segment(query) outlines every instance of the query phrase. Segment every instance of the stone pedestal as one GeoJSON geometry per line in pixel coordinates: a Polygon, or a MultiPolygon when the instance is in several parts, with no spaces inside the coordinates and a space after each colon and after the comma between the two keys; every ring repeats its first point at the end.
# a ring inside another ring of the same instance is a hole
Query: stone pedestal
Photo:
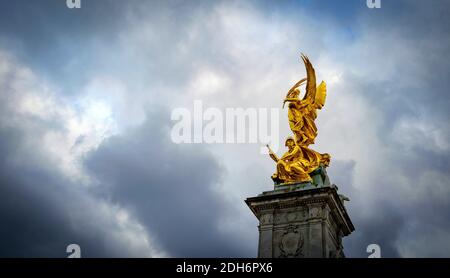
{"type": "Polygon", "coordinates": [[[337,193],[337,186],[329,184],[325,170],[321,169],[313,177],[313,183],[306,183],[287,185],[277,185],[274,190],[265,192],[256,197],[247,198],[246,202],[259,221],[259,237],[258,258],[284,258],[289,257],[304,258],[319,258],[344,257],[342,242],[342,237],[349,235],[355,229],[343,204],[343,197],[337,193]]]}

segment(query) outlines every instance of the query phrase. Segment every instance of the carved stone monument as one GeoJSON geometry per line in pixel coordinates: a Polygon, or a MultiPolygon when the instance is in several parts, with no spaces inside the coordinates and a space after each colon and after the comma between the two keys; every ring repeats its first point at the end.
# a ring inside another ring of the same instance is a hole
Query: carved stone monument
{"type": "Polygon", "coordinates": [[[338,194],[336,185],[330,183],[326,170],[331,158],[328,153],[320,153],[309,148],[309,145],[313,144],[318,133],[315,123],[317,112],[324,106],[327,92],[326,84],[323,80],[317,87],[316,82],[315,70],[308,58],[303,53],[301,57],[305,65],[307,76],[296,83],[288,92],[282,104],[289,103],[288,115],[289,125],[294,137],[288,137],[285,142],[285,146],[289,149],[279,158],[269,147],[269,155],[276,164],[276,170],[272,177],[275,190],[264,192],[256,197],[249,198],[245,201],[259,221],[259,244],[258,257],[264,258],[285,257],[315,257],[319,258],[344,257],[342,242],[342,237],[349,235],[355,229],[344,206],[344,201],[349,201],[347,197],[338,194]],[[306,91],[304,95],[300,100],[300,86],[306,82],[306,91]]]}
{"type": "Polygon", "coordinates": [[[258,258],[335,258],[344,257],[342,242],[342,237],[349,235],[355,229],[342,202],[345,197],[337,193],[337,186],[329,183],[325,169],[320,168],[312,178],[316,181],[312,183],[302,183],[278,186],[272,191],[264,192],[256,197],[247,198],[246,202],[259,221],[259,233],[258,258]]]}

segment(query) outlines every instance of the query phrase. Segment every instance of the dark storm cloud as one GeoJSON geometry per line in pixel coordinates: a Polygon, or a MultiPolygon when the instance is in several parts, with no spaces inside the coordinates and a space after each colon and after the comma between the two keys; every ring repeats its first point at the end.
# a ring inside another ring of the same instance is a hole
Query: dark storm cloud
{"type": "Polygon", "coordinates": [[[11,51],[20,61],[29,65],[32,69],[37,71],[55,84],[65,87],[64,94],[76,94],[80,89],[81,84],[87,80],[93,74],[86,66],[96,60],[97,54],[94,50],[103,45],[112,45],[117,39],[117,34],[127,19],[124,15],[127,11],[128,4],[123,1],[106,0],[92,1],[82,1],[82,9],[69,9],[66,5],[66,0],[56,0],[38,1],[20,0],[14,1],[0,0],[0,47],[11,51]]]}
{"type": "Polygon", "coordinates": [[[11,50],[18,57],[20,61],[27,64],[53,82],[63,84],[69,88],[64,93],[75,94],[80,82],[85,81],[91,73],[85,68],[81,72],[77,66],[89,64],[96,59],[96,54],[89,50],[95,49],[101,41],[110,43],[115,41],[117,37],[117,32],[124,23],[125,18],[123,14],[127,11],[127,5],[122,1],[105,0],[93,1],[82,1],[82,9],[69,9],[66,5],[66,0],[56,0],[38,1],[20,0],[14,1],[0,0],[0,47],[11,50]]]}
{"type": "Polygon", "coordinates": [[[395,59],[394,69],[391,78],[380,84],[372,83],[370,79],[362,81],[369,87],[363,93],[372,100],[373,104],[382,108],[386,113],[382,115],[389,120],[393,114],[403,113],[417,113],[425,110],[433,116],[442,117],[448,116],[448,107],[450,103],[449,95],[447,89],[450,85],[450,81],[447,77],[450,67],[444,58],[450,51],[450,41],[448,34],[450,4],[445,0],[430,1],[386,1],[385,6],[378,11],[371,13],[364,17],[364,29],[369,29],[372,37],[379,41],[379,53],[372,53],[381,61],[379,70],[384,71],[383,64],[388,65],[395,59]]]}
{"type": "MultiPolygon", "coordinates": [[[[136,226],[127,227],[132,221],[120,221],[117,216],[120,210],[106,200],[97,198],[90,194],[88,186],[69,172],[59,167],[63,159],[56,163],[46,140],[50,134],[61,134],[60,140],[67,135],[67,121],[70,116],[70,109],[45,91],[41,82],[27,69],[18,64],[2,51],[0,57],[0,215],[1,222],[0,237],[0,257],[66,257],[66,247],[73,243],[81,245],[81,257],[151,256],[154,250],[148,250],[148,246],[130,246],[130,240],[123,239],[132,235],[138,241],[145,237],[145,231],[140,231],[136,226]],[[45,107],[40,115],[35,109],[43,103],[45,107]],[[36,105],[27,106],[23,104],[30,100],[36,105]],[[142,234],[136,234],[137,230],[142,234]]],[[[59,158],[63,157],[64,153],[58,153],[59,158]]],[[[63,152],[64,147],[57,150],[63,152]]]]}
{"type": "Polygon", "coordinates": [[[95,40],[110,40],[114,38],[118,29],[125,19],[121,16],[126,10],[126,6],[122,6],[116,1],[105,0],[95,1],[82,1],[83,9],[69,9],[66,5],[66,0],[54,0],[40,1],[18,0],[14,1],[0,0],[0,34],[2,38],[2,43],[6,43],[10,40],[14,40],[23,52],[18,52],[37,62],[55,63],[59,62],[46,60],[52,52],[57,57],[62,55],[69,56],[81,45],[87,44],[95,40]]]}
{"type": "MultiPolygon", "coordinates": [[[[400,256],[396,242],[397,238],[403,236],[401,231],[405,224],[406,218],[397,210],[392,208],[389,203],[383,203],[379,202],[379,208],[369,217],[364,218],[356,214],[352,214],[352,221],[356,228],[357,226],[357,231],[349,237],[343,239],[344,251],[349,257],[367,257],[371,254],[366,252],[367,246],[371,244],[378,244],[381,249],[381,256],[384,258],[395,258],[400,256]]],[[[353,202],[359,195],[354,194],[353,202]]],[[[365,204],[358,204],[363,206],[365,204]]]]}
{"type": "MultiPolygon", "coordinates": [[[[91,71],[90,67],[98,61],[104,51],[118,45],[124,28],[129,28],[135,18],[148,18],[152,20],[151,26],[143,26],[142,36],[148,35],[148,27],[157,39],[151,47],[135,55],[146,55],[151,54],[151,61],[143,68],[135,68],[136,71],[145,71],[147,76],[152,75],[156,79],[168,78],[176,81],[187,77],[186,73],[191,61],[187,61],[185,56],[173,55],[173,48],[177,40],[188,35],[189,24],[196,18],[201,19],[206,13],[203,9],[208,9],[214,4],[209,1],[190,2],[180,1],[125,1],[105,0],[83,1],[81,9],[69,9],[66,5],[66,0],[52,0],[38,1],[20,0],[14,1],[0,0],[0,47],[11,50],[23,62],[56,84],[66,87],[65,94],[77,94],[81,88],[96,72],[91,71]],[[170,32],[159,32],[164,29],[170,32]]],[[[116,61],[121,64],[128,61],[116,61]]],[[[114,54],[110,59],[116,59],[114,54]]]]}
{"type": "Polygon", "coordinates": [[[73,221],[72,215],[87,205],[87,200],[81,192],[66,179],[51,171],[45,171],[36,166],[30,167],[15,164],[15,152],[23,143],[24,134],[17,130],[10,128],[0,128],[0,195],[3,199],[0,203],[0,217],[1,221],[0,238],[0,257],[67,257],[66,248],[69,244],[75,243],[80,245],[82,257],[111,257],[123,255],[123,251],[119,250],[112,241],[105,240],[105,235],[102,227],[94,228],[87,230],[83,223],[73,221]]]}
{"type": "MultiPolygon", "coordinates": [[[[450,52],[448,1],[384,1],[380,10],[364,8],[365,0],[344,3],[309,1],[309,8],[313,15],[336,22],[337,37],[344,36],[345,46],[333,40],[324,48],[332,51],[340,50],[334,60],[343,61],[350,56],[345,66],[351,71],[355,63],[363,61],[358,70],[375,67],[377,72],[389,72],[390,76],[376,79],[356,72],[343,74],[343,79],[354,84],[361,96],[377,109],[377,118],[380,122],[375,136],[383,143],[385,163],[393,167],[379,173],[378,179],[359,179],[360,184],[354,184],[359,164],[364,160],[375,160],[383,151],[367,145],[374,155],[346,161],[340,160],[333,161],[328,171],[331,179],[351,201],[346,205],[356,228],[356,232],[344,241],[346,254],[350,257],[367,256],[366,246],[373,243],[380,244],[383,257],[412,256],[449,256],[449,249],[441,248],[450,242],[450,202],[448,194],[450,155],[445,143],[449,140],[449,66],[446,58],[450,52]],[[358,50],[372,50],[371,56],[358,55],[358,50]],[[412,126],[410,130],[401,125],[403,121],[412,126]]],[[[226,169],[201,145],[174,145],[168,136],[170,124],[167,110],[155,109],[141,125],[105,141],[83,161],[87,171],[100,184],[88,189],[81,189],[55,170],[49,162],[32,151],[24,152],[27,127],[0,127],[0,217],[2,224],[0,235],[0,256],[65,256],[65,247],[70,243],[80,243],[83,256],[138,256],[142,254],[128,250],[110,236],[109,223],[90,226],[86,222],[100,222],[90,204],[107,200],[124,207],[131,212],[170,256],[253,256],[243,242],[244,237],[221,230],[221,223],[234,209],[216,189],[226,169]],[[26,164],[14,163],[19,156],[26,164]],[[78,222],[71,218],[76,211],[78,222]]],[[[96,71],[103,73],[104,68],[93,65],[106,57],[117,60],[115,65],[120,69],[130,64],[114,52],[121,48],[116,36],[127,34],[130,25],[141,23],[142,18],[148,19],[129,42],[138,45],[127,50],[134,54],[134,61],[143,61],[116,75],[124,79],[132,75],[139,81],[150,79],[156,84],[178,85],[189,80],[197,65],[219,65],[234,72],[233,62],[226,62],[218,49],[227,45],[217,30],[203,28],[189,40],[191,47],[183,53],[177,43],[189,39],[191,23],[209,26],[205,19],[210,10],[206,3],[178,2],[162,2],[84,1],[82,10],[66,9],[64,0],[48,1],[0,1],[0,47],[10,50],[42,75],[61,85],[63,95],[76,90],[73,83],[77,78],[86,79],[96,71]],[[103,56],[96,47],[115,46],[112,56],[103,56]],[[135,37],[142,37],[146,47],[141,47],[135,37]]],[[[293,19],[307,1],[286,3],[278,7],[282,20],[300,26],[303,20],[293,19]]],[[[40,125],[44,129],[60,128],[57,120],[32,122],[30,126],[40,125]]],[[[261,6],[241,6],[253,8],[271,20],[270,14],[261,6]]],[[[1,93],[9,92],[10,83],[0,83],[1,93]]],[[[312,55],[321,55],[323,48],[311,49],[312,55]]],[[[374,122],[365,122],[360,128],[362,133],[374,122]]],[[[289,46],[303,45],[293,37],[289,46]]],[[[2,109],[1,120],[11,116],[2,109]]],[[[257,231],[252,222],[247,230],[257,231]]],[[[38,139],[43,133],[32,134],[38,139]]]]}
{"type": "Polygon", "coordinates": [[[169,134],[169,113],[162,109],[147,114],[147,121],[140,127],[125,135],[111,137],[87,157],[86,166],[90,172],[101,184],[100,192],[132,211],[151,233],[162,247],[172,256],[179,257],[220,257],[253,256],[240,245],[238,236],[221,232],[220,224],[229,209],[223,197],[216,190],[224,171],[211,155],[201,145],[177,144],[172,143],[169,134]]]}
{"type": "Polygon", "coordinates": [[[362,199],[362,193],[354,183],[353,178],[354,173],[355,161],[345,161],[333,160],[332,164],[327,172],[332,179],[332,182],[339,186],[339,192],[350,198],[349,202],[344,203],[351,216],[351,220],[356,228],[355,232],[343,240],[345,254],[349,257],[366,257],[369,255],[366,251],[367,246],[374,243],[382,247],[382,257],[398,257],[400,256],[395,245],[397,237],[401,236],[400,232],[406,220],[401,214],[401,212],[396,209],[388,202],[377,201],[377,207],[368,216],[360,213],[363,208],[367,206],[362,199]]]}
{"type": "MultiPolygon", "coordinates": [[[[374,54],[374,59],[379,59],[380,71],[383,71],[383,62],[389,64],[394,58],[396,62],[392,77],[381,83],[359,80],[365,88],[361,93],[368,97],[373,105],[381,111],[380,117],[383,123],[378,132],[379,138],[391,150],[390,154],[394,167],[377,181],[367,181],[373,185],[371,200],[376,204],[369,213],[363,216],[356,211],[368,205],[357,201],[349,204],[349,209],[352,213],[357,231],[346,241],[353,256],[364,256],[364,247],[371,243],[379,243],[384,257],[397,257],[406,245],[427,237],[435,230],[447,235],[436,239],[442,246],[446,246],[449,239],[449,197],[438,198],[433,192],[448,194],[448,183],[443,190],[432,177],[428,178],[428,182],[423,181],[430,173],[437,173],[448,182],[449,178],[450,153],[448,149],[441,149],[430,135],[437,131],[444,141],[449,141],[450,130],[448,124],[450,100],[448,90],[450,83],[448,77],[450,66],[445,58],[450,52],[450,42],[448,34],[449,19],[446,15],[450,7],[448,1],[435,1],[431,2],[417,1],[404,1],[395,15],[388,2],[379,12],[365,18],[367,27],[380,40],[381,52],[374,54]],[[409,134],[397,131],[402,129],[402,120],[428,129],[417,128],[409,134]],[[407,184],[403,187],[395,177],[399,173],[407,184]],[[416,196],[411,199],[406,196],[417,191],[423,186],[424,190],[412,194],[416,196]],[[414,136],[414,145],[406,140],[407,136],[414,136]],[[401,187],[404,191],[395,189],[401,187]]],[[[420,256],[425,253],[429,256],[449,256],[449,251],[444,249],[428,250],[427,246],[423,245],[410,252],[405,252],[405,256],[420,256]]],[[[357,198],[358,190],[353,191],[357,198]]]]}

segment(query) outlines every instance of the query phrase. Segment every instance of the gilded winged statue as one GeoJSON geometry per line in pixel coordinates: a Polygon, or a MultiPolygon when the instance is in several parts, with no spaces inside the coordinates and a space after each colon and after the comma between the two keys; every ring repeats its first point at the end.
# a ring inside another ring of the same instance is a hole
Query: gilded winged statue
{"type": "Polygon", "coordinates": [[[277,168],[276,173],[272,175],[272,179],[279,184],[301,182],[310,182],[312,180],[309,174],[319,168],[321,165],[325,167],[329,165],[330,159],[329,155],[316,152],[308,147],[311,143],[313,145],[318,132],[314,121],[317,117],[317,111],[324,106],[326,97],[326,84],[323,80],[317,87],[316,82],[315,70],[308,58],[302,54],[301,57],[304,63],[308,77],[300,80],[288,91],[283,103],[283,108],[288,102],[288,116],[290,128],[295,137],[288,137],[285,142],[288,151],[279,159],[269,147],[269,155],[277,164],[277,168]],[[300,88],[306,81],[306,90],[302,99],[300,99],[300,88]]]}

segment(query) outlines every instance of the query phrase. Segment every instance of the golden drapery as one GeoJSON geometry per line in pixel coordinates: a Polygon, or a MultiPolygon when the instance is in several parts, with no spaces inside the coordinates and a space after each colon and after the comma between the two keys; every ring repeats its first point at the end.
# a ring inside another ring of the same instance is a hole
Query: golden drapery
{"type": "Polygon", "coordinates": [[[286,141],[286,145],[289,149],[279,160],[271,150],[270,155],[277,164],[277,171],[272,177],[277,183],[302,182],[307,182],[311,181],[310,173],[321,166],[319,165],[328,166],[330,161],[330,156],[327,154],[321,154],[309,148],[309,144],[313,144],[318,133],[315,121],[317,117],[317,111],[324,106],[326,97],[326,84],[323,80],[316,88],[316,78],[314,69],[308,58],[302,54],[302,58],[307,72],[307,77],[296,83],[289,91],[283,103],[288,102],[288,115],[289,125],[294,135],[295,139],[289,137],[286,141]],[[304,98],[299,100],[300,92],[299,88],[306,80],[306,90],[304,98]]]}

